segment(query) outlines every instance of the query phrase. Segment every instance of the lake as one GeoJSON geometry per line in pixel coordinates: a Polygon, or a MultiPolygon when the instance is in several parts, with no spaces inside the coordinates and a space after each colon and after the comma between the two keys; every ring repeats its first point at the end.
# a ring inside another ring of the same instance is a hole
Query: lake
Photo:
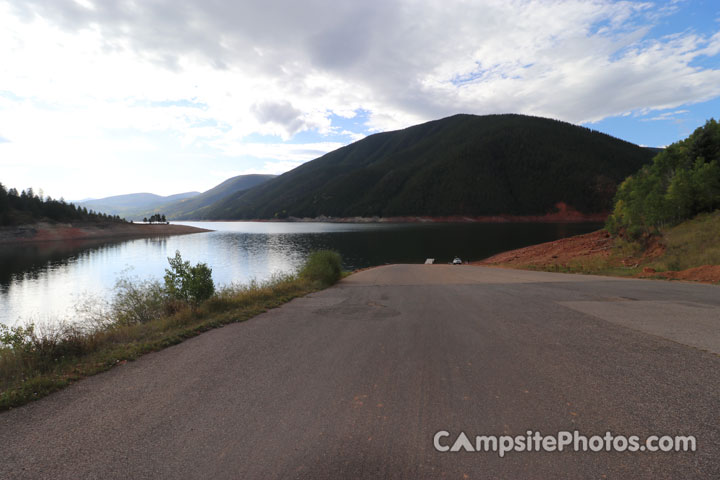
{"type": "Polygon", "coordinates": [[[388,263],[423,263],[426,258],[435,258],[437,262],[450,262],[455,255],[465,260],[478,260],[502,251],[592,231],[601,228],[600,224],[527,224],[519,223],[497,224],[472,223],[452,224],[433,223],[397,224],[378,223],[368,224],[249,222],[176,222],[215,230],[211,232],[177,236],[127,240],[118,242],[55,242],[44,244],[0,245],[0,322],[9,325],[30,322],[54,322],[62,319],[73,320],[75,304],[86,297],[108,298],[117,279],[124,276],[142,279],[162,279],[168,258],[179,249],[184,259],[194,263],[205,262],[212,268],[215,284],[245,283],[253,279],[263,281],[278,273],[289,273],[297,270],[311,250],[332,249],[341,252],[345,268],[349,270],[388,263]]]}

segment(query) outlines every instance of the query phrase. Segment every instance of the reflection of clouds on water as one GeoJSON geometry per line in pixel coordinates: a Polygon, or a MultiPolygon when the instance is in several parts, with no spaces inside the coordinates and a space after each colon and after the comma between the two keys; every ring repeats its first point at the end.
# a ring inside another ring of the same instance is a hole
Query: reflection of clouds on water
{"type": "MultiPolygon", "coordinates": [[[[234,283],[246,283],[253,279],[263,281],[278,273],[290,273],[296,270],[306,256],[308,248],[299,248],[298,236],[262,233],[216,232],[201,234],[137,239],[87,248],[79,247],[54,250],[43,256],[37,245],[25,250],[26,262],[3,264],[3,270],[11,272],[0,286],[0,323],[13,324],[20,318],[25,322],[45,318],[70,318],[76,305],[89,295],[108,299],[116,282],[120,277],[132,277],[140,280],[161,279],[168,265],[167,258],[173,256],[176,250],[180,251],[184,259],[192,263],[205,262],[213,269],[213,278],[218,286],[234,283]]],[[[279,232],[284,229],[270,228],[279,232]]]]}
{"type": "Polygon", "coordinates": [[[72,317],[75,305],[88,295],[109,298],[116,281],[122,276],[135,277],[139,280],[162,279],[168,265],[167,258],[180,251],[184,259],[192,263],[205,262],[212,268],[214,280],[217,286],[267,280],[274,274],[295,272],[312,250],[333,249],[341,253],[346,268],[351,269],[392,262],[422,263],[426,257],[436,258],[438,262],[448,261],[454,256],[471,259],[482,258],[501,251],[596,229],[598,225],[559,225],[537,224],[532,225],[444,224],[338,224],[250,222],[210,222],[196,224],[216,231],[186,235],[137,239],[99,245],[55,243],[45,246],[36,245],[2,249],[0,253],[0,323],[13,324],[18,318],[31,319],[72,317]]]}
{"type": "Polygon", "coordinates": [[[216,258],[216,263],[210,265],[217,283],[224,284],[246,282],[252,279],[264,280],[277,273],[292,273],[301,264],[304,257],[304,252],[298,251],[293,243],[280,235],[262,234],[250,234],[244,233],[236,234],[218,233],[214,234],[223,238],[217,243],[224,253],[216,258]],[[217,268],[218,275],[214,274],[217,268]]]}

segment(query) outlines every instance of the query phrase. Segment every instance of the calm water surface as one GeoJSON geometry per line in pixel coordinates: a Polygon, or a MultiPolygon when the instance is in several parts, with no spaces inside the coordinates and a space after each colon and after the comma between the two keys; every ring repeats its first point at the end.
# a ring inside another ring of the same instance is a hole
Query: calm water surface
{"type": "Polygon", "coordinates": [[[205,262],[212,268],[216,284],[245,283],[252,279],[264,280],[276,273],[294,272],[312,250],[333,248],[342,254],[345,268],[352,269],[388,263],[422,263],[430,256],[438,262],[448,262],[455,256],[475,261],[505,250],[596,230],[599,224],[349,224],[315,223],[215,222],[181,222],[185,224],[212,229],[214,232],[168,237],[139,239],[108,243],[64,242],[16,246],[0,246],[0,323],[11,325],[32,321],[43,322],[74,318],[74,305],[89,295],[106,299],[120,276],[142,279],[161,279],[167,266],[167,258],[179,250],[184,258],[194,263],[205,262]]]}

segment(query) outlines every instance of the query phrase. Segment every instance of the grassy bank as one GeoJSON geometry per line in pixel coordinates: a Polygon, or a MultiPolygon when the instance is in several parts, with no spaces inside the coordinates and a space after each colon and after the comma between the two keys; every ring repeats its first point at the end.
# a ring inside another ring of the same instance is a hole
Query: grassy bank
{"type": "Polygon", "coordinates": [[[337,282],[342,276],[339,255],[333,252],[317,252],[312,254],[303,268],[295,275],[278,277],[268,282],[222,288],[202,303],[183,302],[169,296],[159,282],[132,283],[124,280],[117,284],[115,297],[105,309],[86,309],[88,313],[84,321],[39,332],[33,327],[0,329],[0,411],[19,406],[58,390],[84,377],[103,371],[149,352],[160,350],[211,329],[246,320],[297,297],[325,288],[337,282]]]}
{"type": "Polygon", "coordinates": [[[659,271],[671,271],[684,270],[705,265],[720,265],[720,211],[702,214],[675,227],[663,231],[662,240],[665,250],[662,256],[651,262],[650,266],[659,271]]]}

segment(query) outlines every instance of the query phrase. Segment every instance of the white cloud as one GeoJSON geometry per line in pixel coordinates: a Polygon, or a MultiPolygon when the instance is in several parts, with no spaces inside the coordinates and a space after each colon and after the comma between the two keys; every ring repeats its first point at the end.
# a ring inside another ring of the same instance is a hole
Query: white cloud
{"type": "Polygon", "coordinates": [[[297,162],[301,163],[321,156],[344,145],[343,143],[335,142],[326,142],[295,144],[285,143],[258,143],[236,142],[223,143],[222,139],[212,144],[227,155],[239,157],[246,156],[260,159],[297,162]]]}
{"type": "Polygon", "coordinates": [[[227,171],[214,171],[212,172],[215,177],[219,179],[225,179],[240,175],[257,174],[264,174],[279,175],[297,167],[304,163],[303,161],[291,161],[267,161],[256,167],[249,169],[227,171]]]}
{"type": "Polygon", "coordinates": [[[361,133],[358,133],[347,130],[343,130],[340,135],[345,135],[351,138],[352,142],[355,142],[361,140],[367,136],[361,133]]]}
{"type": "Polygon", "coordinates": [[[674,110],[676,111],[664,112],[653,117],[641,119],[644,121],[657,121],[676,120],[678,116],[689,113],[689,110],[674,110]]]}
{"type": "Polygon", "coordinates": [[[74,168],[113,168],[131,158],[169,157],[165,144],[172,138],[180,149],[199,151],[205,159],[235,157],[243,164],[226,171],[284,168],[342,144],[323,141],[322,135],[339,134],[355,141],[368,132],[398,128],[459,112],[480,114],[513,112],[540,115],[581,123],[634,112],[663,111],[720,96],[720,69],[696,66],[693,62],[720,54],[720,32],[707,36],[687,29],[660,39],[648,37],[651,27],[684,5],[680,3],[596,0],[519,0],[449,1],[415,0],[347,2],[280,0],[276,1],[210,2],[199,0],[98,1],[84,0],[0,0],[0,131],[3,136],[1,166],[11,161],[42,166],[61,162],[74,168]],[[286,142],[299,132],[310,132],[318,139],[313,146],[248,143],[248,135],[273,135],[286,142]],[[367,131],[352,133],[331,124],[332,115],[350,119],[360,110],[368,113],[367,131]]]}

